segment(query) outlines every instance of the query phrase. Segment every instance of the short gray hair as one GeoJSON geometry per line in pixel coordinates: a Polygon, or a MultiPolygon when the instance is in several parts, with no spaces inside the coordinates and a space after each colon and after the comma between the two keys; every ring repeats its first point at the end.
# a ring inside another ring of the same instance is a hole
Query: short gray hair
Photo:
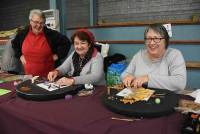
{"type": "Polygon", "coordinates": [[[42,10],[38,9],[32,9],[30,12],[29,16],[29,20],[31,20],[33,16],[33,15],[37,15],[41,17],[44,21],[44,23],[46,19],[44,13],[43,14],[42,10]]]}
{"type": "Polygon", "coordinates": [[[161,24],[150,24],[146,29],[144,33],[144,37],[145,39],[148,32],[150,29],[154,31],[159,33],[165,40],[165,44],[166,42],[165,47],[167,50],[169,43],[169,36],[167,31],[165,27],[161,24]]]}

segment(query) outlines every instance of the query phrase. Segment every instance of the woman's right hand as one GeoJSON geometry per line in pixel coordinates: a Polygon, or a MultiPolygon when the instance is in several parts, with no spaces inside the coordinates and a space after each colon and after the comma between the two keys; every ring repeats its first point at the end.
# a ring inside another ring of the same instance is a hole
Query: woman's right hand
{"type": "Polygon", "coordinates": [[[21,55],[20,60],[24,66],[26,63],[26,61],[24,55],[21,55]]]}
{"type": "Polygon", "coordinates": [[[47,77],[49,81],[54,81],[57,76],[59,75],[59,71],[58,70],[54,70],[50,72],[49,72],[47,77]]]}
{"type": "Polygon", "coordinates": [[[125,78],[123,80],[124,85],[127,87],[131,87],[133,84],[135,77],[131,75],[129,75],[125,76],[125,78]]]}

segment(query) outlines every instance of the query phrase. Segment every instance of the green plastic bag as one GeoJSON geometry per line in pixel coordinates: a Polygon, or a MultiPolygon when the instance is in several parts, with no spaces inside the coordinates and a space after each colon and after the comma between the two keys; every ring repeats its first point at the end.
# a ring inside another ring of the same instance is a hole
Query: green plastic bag
{"type": "Polygon", "coordinates": [[[107,86],[111,86],[120,84],[122,83],[120,77],[120,76],[125,69],[127,64],[126,63],[124,60],[123,62],[117,63],[112,63],[108,68],[107,75],[106,73],[106,78],[107,86]]]}

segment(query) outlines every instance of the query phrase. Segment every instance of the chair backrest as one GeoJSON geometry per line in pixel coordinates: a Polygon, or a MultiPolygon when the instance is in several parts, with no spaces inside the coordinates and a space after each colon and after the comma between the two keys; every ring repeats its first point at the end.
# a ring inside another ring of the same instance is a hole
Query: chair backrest
{"type": "Polygon", "coordinates": [[[109,46],[110,45],[106,43],[106,44],[101,43],[97,42],[96,41],[95,46],[100,53],[101,51],[101,53],[104,58],[108,56],[109,46]]]}
{"type": "Polygon", "coordinates": [[[97,44],[94,45],[94,46],[97,50],[97,51],[101,53],[102,46],[97,44]]]}

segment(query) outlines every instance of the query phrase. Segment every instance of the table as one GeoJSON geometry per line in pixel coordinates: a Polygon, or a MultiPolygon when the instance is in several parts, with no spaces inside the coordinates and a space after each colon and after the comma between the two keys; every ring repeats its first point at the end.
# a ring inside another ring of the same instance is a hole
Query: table
{"type": "Polygon", "coordinates": [[[113,113],[104,107],[101,101],[101,96],[106,90],[106,88],[102,86],[96,88],[94,93],[90,96],[85,97],[73,96],[73,98],[69,100],[61,99],[49,101],[30,101],[20,98],[15,95],[15,88],[12,84],[12,82],[7,82],[9,83],[0,84],[0,87],[8,88],[13,91],[8,95],[4,96],[0,96],[0,134],[14,134],[18,133],[23,134],[127,134],[131,133],[140,134],[181,134],[181,129],[182,115],[176,112],[170,115],[157,118],[147,119],[142,119],[137,121],[131,122],[115,120],[112,120],[111,117],[124,118],[128,118],[114,113],[113,113]]]}
{"type": "Polygon", "coordinates": [[[13,83],[14,82],[8,82],[4,83],[0,83],[0,88],[3,88],[11,90],[12,92],[8,94],[1,96],[0,97],[0,104],[5,101],[7,101],[14,97],[16,97],[15,91],[15,87],[13,83]]]}

